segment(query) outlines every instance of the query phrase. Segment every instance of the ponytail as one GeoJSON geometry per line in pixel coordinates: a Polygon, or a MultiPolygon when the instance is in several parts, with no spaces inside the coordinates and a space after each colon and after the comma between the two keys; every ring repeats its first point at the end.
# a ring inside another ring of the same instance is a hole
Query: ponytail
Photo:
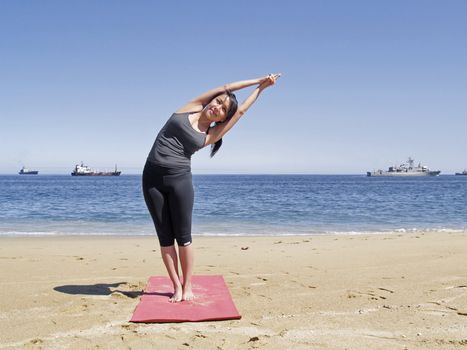
{"type": "Polygon", "coordinates": [[[217,152],[220,148],[223,142],[221,137],[218,141],[211,145],[211,150],[210,157],[212,158],[217,152]]]}

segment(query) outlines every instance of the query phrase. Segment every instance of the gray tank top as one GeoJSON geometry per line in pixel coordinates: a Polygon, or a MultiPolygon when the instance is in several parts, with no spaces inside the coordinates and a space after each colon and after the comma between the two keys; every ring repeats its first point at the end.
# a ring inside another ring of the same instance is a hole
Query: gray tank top
{"type": "Polygon", "coordinates": [[[206,139],[206,134],[198,131],[193,128],[188,118],[190,113],[174,113],[169,119],[159,133],[152,147],[147,159],[151,163],[173,171],[174,172],[191,171],[191,156],[197,151],[203,147],[206,139]]]}

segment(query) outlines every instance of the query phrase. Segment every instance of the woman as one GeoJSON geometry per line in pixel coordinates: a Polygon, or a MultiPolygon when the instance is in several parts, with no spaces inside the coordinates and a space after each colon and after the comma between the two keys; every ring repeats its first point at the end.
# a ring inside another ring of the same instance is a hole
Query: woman
{"type": "Polygon", "coordinates": [[[145,201],[154,223],[161,248],[162,258],[174,288],[174,293],[169,302],[178,302],[182,300],[190,300],[194,298],[191,281],[194,260],[191,233],[191,223],[194,198],[191,170],[191,155],[205,146],[212,145],[211,157],[217,152],[222,143],[222,138],[238,121],[253,104],[264,89],[274,84],[281,74],[271,74],[262,78],[231,83],[211,90],[189,102],[179,109],[173,114],[159,133],[148,156],[143,173],[143,192],[145,201]],[[238,107],[236,98],[233,92],[253,85],[258,85],[245,101],[238,107]],[[177,252],[173,241],[177,242],[183,279],[179,276],[177,252]]]}

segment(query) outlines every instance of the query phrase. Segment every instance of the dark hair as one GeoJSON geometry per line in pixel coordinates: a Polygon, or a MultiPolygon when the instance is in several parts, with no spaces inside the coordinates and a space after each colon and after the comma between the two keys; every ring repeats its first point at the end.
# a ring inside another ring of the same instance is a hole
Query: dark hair
{"type": "MultiPolygon", "coordinates": [[[[221,95],[225,94],[229,97],[230,103],[229,110],[228,108],[226,119],[222,122],[216,122],[216,125],[222,123],[231,119],[236,112],[238,107],[238,102],[236,98],[235,94],[234,94],[228,90],[225,91],[216,95],[215,95],[211,101],[215,99],[217,97],[221,95]]],[[[217,152],[220,148],[222,144],[222,138],[221,138],[211,146],[211,150],[210,157],[212,158],[217,152]]],[[[209,133],[209,128],[208,131],[209,133]]]]}

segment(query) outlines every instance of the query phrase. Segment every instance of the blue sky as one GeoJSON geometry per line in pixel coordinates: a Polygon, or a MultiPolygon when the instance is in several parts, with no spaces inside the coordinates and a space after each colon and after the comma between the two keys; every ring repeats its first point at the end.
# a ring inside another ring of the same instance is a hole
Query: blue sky
{"type": "MultiPolygon", "coordinates": [[[[282,72],[283,76],[276,85],[265,92],[237,125],[224,139],[224,145],[214,159],[210,159],[208,148],[192,156],[193,173],[277,173],[356,174],[402,162],[409,156],[446,174],[467,168],[467,2],[463,1],[172,1],[113,1],[1,1],[0,9],[0,174],[16,173],[23,163],[44,173],[66,174],[80,161],[100,170],[113,168],[116,162],[125,173],[140,173],[155,136],[173,111],[198,94],[228,82],[259,77],[271,72],[282,72]]],[[[237,93],[239,100],[246,98],[251,89],[237,93]]]]}

